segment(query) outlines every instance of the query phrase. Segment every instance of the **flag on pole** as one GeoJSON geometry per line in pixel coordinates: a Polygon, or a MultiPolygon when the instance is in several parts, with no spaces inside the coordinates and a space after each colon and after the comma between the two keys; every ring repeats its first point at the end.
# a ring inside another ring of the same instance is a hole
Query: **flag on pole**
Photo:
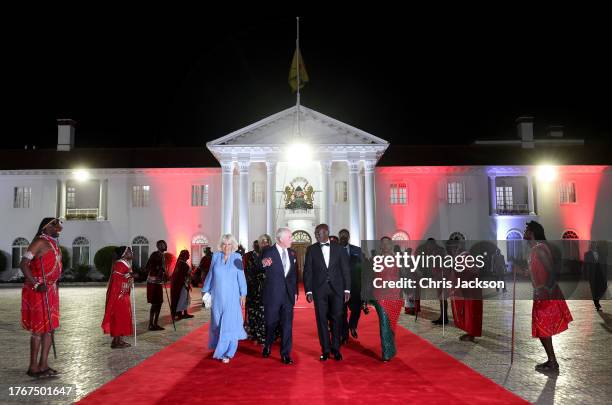
{"type": "Polygon", "coordinates": [[[309,80],[301,53],[298,46],[295,51],[292,62],[289,74],[289,84],[295,93],[298,89],[298,63],[299,65],[299,89],[303,88],[304,86],[309,80]]]}

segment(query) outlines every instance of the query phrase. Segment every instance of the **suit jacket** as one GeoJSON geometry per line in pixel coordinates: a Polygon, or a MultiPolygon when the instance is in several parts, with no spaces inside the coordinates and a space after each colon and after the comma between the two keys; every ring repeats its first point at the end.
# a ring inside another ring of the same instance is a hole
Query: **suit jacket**
{"type": "Polygon", "coordinates": [[[278,251],[276,244],[272,246],[264,249],[258,261],[258,265],[263,267],[262,268],[265,273],[265,279],[263,291],[263,297],[264,305],[272,305],[276,303],[281,304],[284,299],[283,294],[287,294],[292,304],[295,304],[295,295],[297,295],[297,259],[295,251],[290,248],[287,249],[290,263],[290,270],[285,278],[284,269],[281,256],[278,251]],[[270,266],[264,268],[261,262],[267,258],[271,258],[272,262],[270,266]]]}
{"type": "Polygon", "coordinates": [[[339,295],[343,295],[345,291],[351,291],[351,277],[349,263],[349,258],[341,245],[334,243],[330,243],[330,251],[329,266],[326,266],[320,243],[315,243],[307,248],[304,263],[304,271],[303,275],[305,290],[307,292],[311,292],[316,295],[321,289],[325,283],[329,281],[334,292],[339,295]]]}
{"type": "MultiPolygon", "coordinates": [[[[349,263],[351,278],[351,289],[350,287],[351,294],[359,294],[361,289],[361,282],[362,260],[362,250],[357,246],[349,244],[349,263]]],[[[346,246],[342,248],[346,251],[346,246]]]]}

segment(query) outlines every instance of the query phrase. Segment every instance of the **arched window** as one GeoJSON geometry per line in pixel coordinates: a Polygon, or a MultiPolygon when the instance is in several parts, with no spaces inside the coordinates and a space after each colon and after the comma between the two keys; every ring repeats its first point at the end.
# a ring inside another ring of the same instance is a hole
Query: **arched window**
{"type": "Polygon", "coordinates": [[[292,243],[302,243],[311,244],[312,242],[311,236],[305,231],[301,230],[299,230],[292,233],[292,243]]]}
{"type": "Polygon", "coordinates": [[[12,246],[12,268],[19,268],[21,258],[25,253],[29,244],[28,240],[22,237],[18,237],[13,241],[12,246]]]}
{"type": "Polygon", "coordinates": [[[563,257],[567,259],[573,260],[577,260],[580,256],[579,247],[579,236],[575,231],[571,230],[567,230],[562,234],[563,244],[563,257]]]}
{"type": "Polygon", "coordinates": [[[515,261],[523,259],[523,236],[520,231],[516,230],[511,230],[506,234],[507,246],[507,260],[511,260],[515,261]]]}
{"type": "Polygon", "coordinates": [[[80,236],[73,241],[72,247],[73,251],[72,260],[73,266],[75,267],[79,265],[90,265],[90,253],[89,255],[90,248],[90,244],[88,239],[84,237],[80,236]]]}
{"type": "Polygon", "coordinates": [[[466,237],[460,232],[454,232],[449,236],[449,240],[466,240],[466,237]]]}
{"type": "Polygon", "coordinates": [[[391,239],[394,240],[402,241],[406,241],[410,240],[409,234],[407,232],[399,230],[400,231],[397,231],[393,234],[391,239]]]}
{"type": "Polygon", "coordinates": [[[133,259],[132,263],[134,269],[140,269],[146,265],[148,259],[149,253],[149,242],[147,238],[143,236],[138,236],[133,239],[132,244],[133,259]]]}
{"type": "Polygon", "coordinates": [[[191,261],[193,266],[198,266],[204,254],[205,249],[209,246],[209,240],[203,234],[199,234],[192,237],[191,250],[191,261]]]}

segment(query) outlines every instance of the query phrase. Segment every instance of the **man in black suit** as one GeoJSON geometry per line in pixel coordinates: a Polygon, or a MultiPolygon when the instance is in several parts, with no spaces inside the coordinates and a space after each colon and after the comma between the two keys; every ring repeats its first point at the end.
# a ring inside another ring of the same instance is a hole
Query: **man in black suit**
{"type": "Polygon", "coordinates": [[[345,343],[348,341],[349,331],[353,338],[358,338],[357,328],[360,317],[362,303],[361,300],[361,275],[362,253],[360,247],[349,244],[350,234],[346,228],[339,231],[339,242],[348,258],[349,262],[351,284],[350,289],[350,298],[348,302],[343,305],[341,343],[345,343]],[[350,309],[350,319],[348,313],[350,309]]]}
{"type": "Polygon", "coordinates": [[[275,332],[280,322],[281,336],[281,359],[284,364],[294,364],[290,356],[292,345],[292,329],[294,305],[298,298],[297,287],[296,252],[290,248],[292,241],[291,231],[287,228],[279,228],[276,234],[276,243],[262,251],[261,263],[265,273],[265,279],[263,291],[264,315],[266,330],[265,344],[262,355],[267,358],[270,354],[275,332]]]}
{"type": "Polygon", "coordinates": [[[342,360],[340,349],[341,320],[344,303],[349,301],[351,284],[349,262],[348,257],[339,244],[329,242],[329,227],[325,224],[319,224],[314,231],[317,242],[307,248],[304,264],[304,271],[303,275],[307,302],[314,302],[318,333],[322,352],[319,360],[324,361],[328,359],[331,352],[337,361],[342,360]],[[331,342],[328,324],[328,318],[331,325],[331,342]]]}

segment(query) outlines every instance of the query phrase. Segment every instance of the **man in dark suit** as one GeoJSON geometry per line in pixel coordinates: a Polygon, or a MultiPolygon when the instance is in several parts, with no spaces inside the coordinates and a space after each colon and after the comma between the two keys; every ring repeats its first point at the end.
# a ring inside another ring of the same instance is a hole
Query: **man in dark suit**
{"type": "Polygon", "coordinates": [[[314,231],[317,242],[307,248],[304,264],[304,271],[303,275],[307,302],[314,302],[319,339],[322,350],[320,361],[326,361],[331,353],[336,361],[343,360],[340,351],[340,339],[343,304],[349,301],[351,284],[349,262],[348,257],[339,244],[329,242],[329,227],[325,224],[319,224],[314,231]],[[328,319],[331,324],[331,342],[330,337],[328,319]]]}
{"type": "Polygon", "coordinates": [[[291,249],[292,235],[288,228],[279,228],[276,234],[276,243],[262,251],[261,263],[265,273],[265,280],[263,290],[264,316],[266,328],[266,334],[264,347],[262,355],[267,358],[270,354],[275,332],[280,322],[281,336],[281,359],[284,364],[294,364],[290,356],[292,345],[292,329],[294,305],[298,298],[297,285],[296,252],[291,249]]]}
{"type": "Polygon", "coordinates": [[[598,248],[597,242],[591,240],[589,250],[585,253],[583,267],[588,278],[592,294],[592,298],[597,311],[601,311],[600,298],[602,298],[607,289],[607,280],[605,258],[602,258],[598,248]]]}
{"type": "Polygon", "coordinates": [[[351,284],[350,289],[350,298],[348,302],[343,305],[341,343],[346,343],[348,340],[349,332],[354,339],[358,338],[357,329],[361,311],[361,276],[362,254],[361,249],[357,246],[349,244],[350,234],[346,228],[339,231],[339,242],[348,258],[349,262],[351,284]],[[350,319],[348,313],[350,309],[350,319]]]}

